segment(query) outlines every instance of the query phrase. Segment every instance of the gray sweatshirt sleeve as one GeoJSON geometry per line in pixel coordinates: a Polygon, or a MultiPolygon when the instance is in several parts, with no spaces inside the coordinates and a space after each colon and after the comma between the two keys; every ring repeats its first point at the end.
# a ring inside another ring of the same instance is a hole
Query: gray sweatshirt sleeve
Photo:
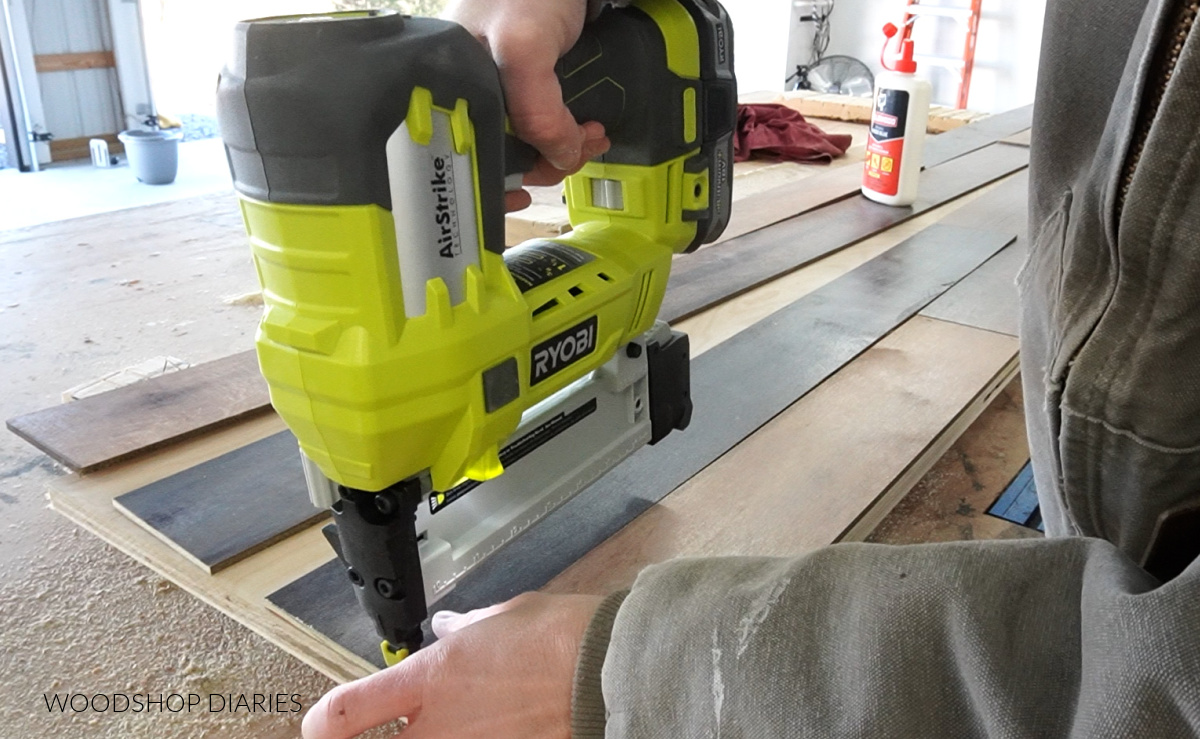
{"type": "MultiPolygon", "coordinates": [[[[796,559],[682,559],[645,570],[627,597],[597,614],[604,640],[610,640],[601,674],[605,719],[578,726],[573,739],[659,739],[663,737],[1153,737],[1200,736],[1200,562],[1163,587],[1109,544],[1092,538],[1037,541],[964,543],[896,547],[856,544],[837,545],[796,559]]],[[[581,661],[576,686],[596,678],[599,660],[581,661]]]]}

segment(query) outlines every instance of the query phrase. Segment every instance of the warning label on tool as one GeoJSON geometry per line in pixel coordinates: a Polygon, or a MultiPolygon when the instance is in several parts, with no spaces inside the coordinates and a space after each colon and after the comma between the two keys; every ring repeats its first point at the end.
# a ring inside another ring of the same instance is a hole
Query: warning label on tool
{"type": "Polygon", "coordinates": [[[522,294],[594,260],[595,256],[576,248],[547,241],[534,241],[506,251],[504,257],[507,266],[522,294]]]}
{"type": "MultiPolygon", "coordinates": [[[[593,398],[574,410],[556,415],[503,448],[499,453],[499,458],[503,467],[507,468],[597,411],[597,399],[593,398]]],[[[471,479],[443,493],[432,493],[429,498],[430,513],[435,514],[482,484],[471,479]]]]}
{"type": "Polygon", "coordinates": [[[902,157],[910,96],[907,91],[883,89],[876,96],[868,137],[864,185],[877,192],[887,195],[896,195],[899,190],[899,164],[902,157]]]}

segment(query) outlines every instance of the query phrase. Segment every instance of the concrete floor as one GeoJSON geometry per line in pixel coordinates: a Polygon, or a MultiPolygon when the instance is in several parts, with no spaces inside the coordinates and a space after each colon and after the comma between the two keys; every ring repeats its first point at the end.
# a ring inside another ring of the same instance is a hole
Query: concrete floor
{"type": "MultiPolygon", "coordinates": [[[[297,737],[300,714],[49,713],[44,703],[45,693],[297,693],[306,708],[332,683],[46,508],[46,483],[65,472],[13,434],[0,430],[0,715],[0,739],[62,735],[97,737],[297,737]]],[[[222,241],[170,237],[147,244],[145,232],[173,233],[172,219],[182,204],[150,206],[130,217],[117,213],[0,232],[0,420],[55,404],[63,390],[158,355],[168,354],[197,363],[251,347],[259,308],[226,305],[222,298],[256,289],[256,280],[234,207],[222,210],[222,241]]],[[[58,167],[37,175],[0,172],[0,201],[6,223],[39,221],[228,187],[217,177],[190,172],[191,152],[212,162],[213,141],[186,146],[178,184],[154,188],[135,183],[127,168],[58,167]]]]}
{"type": "Polygon", "coordinates": [[[180,143],[179,148],[179,167],[176,181],[167,185],[147,185],[138,181],[122,154],[119,165],[109,168],[96,168],[87,160],[50,164],[38,172],[21,172],[12,168],[0,170],[0,231],[179,199],[231,189],[230,175],[220,138],[180,143]]]}

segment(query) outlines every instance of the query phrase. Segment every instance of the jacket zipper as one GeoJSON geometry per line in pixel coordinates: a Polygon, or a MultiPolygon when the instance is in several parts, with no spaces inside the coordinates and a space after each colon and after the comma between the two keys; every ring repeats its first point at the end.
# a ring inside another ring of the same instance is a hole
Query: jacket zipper
{"type": "Polygon", "coordinates": [[[1200,12],[1200,0],[1189,0],[1178,4],[1171,29],[1159,47],[1148,79],[1157,81],[1150,95],[1144,99],[1127,158],[1116,207],[1116,217],[1119,222],[1127,195],[1146,145],[1153,124],[1179,60],[1185,43],[1200,12]]]}

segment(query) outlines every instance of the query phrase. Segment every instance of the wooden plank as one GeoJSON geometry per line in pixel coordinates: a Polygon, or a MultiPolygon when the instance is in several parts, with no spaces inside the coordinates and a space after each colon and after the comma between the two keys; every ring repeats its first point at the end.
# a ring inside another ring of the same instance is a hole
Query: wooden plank
{"type": "Polygon", "coordinates": [[[291,432],[284,431],[115,498],[113,503],[119,510],[211,575],[329,516],[328,510],[315,508],[308,497],[297,444],[291,432]]]}
{"type": "Polygon", "coordinates": [[[924,163],[925,168],[932,168],[1024,130],[1029,129],[1032,123],[1033,106],[1029,105],[985,118],[947,134],[931,137],[926,140],[924,163]]]}
{"type": "Polygon", "coordinates": [[[888,544],[906,544],[948,541],[1024,538],[1041,538],[1040,532],[1005,521],[987,513],[989,508],[1029,458],[1022,390],[1019,378],[1013,380],[935,465],[868,537],[867,541],[888,544]]]}
{"type": "Polygon", "coordinates": [[[716,248],[703,250],[684,259],[675,260],[659,318],[671,322],[692,315],[914,217],[1027,166],[1029,152],[1023,148],[994,144],[921,174],[921,198],[910,208],[897,208],[881,205],[862,197],[852,197],[732,240],[716,248]]]}
{"type": "Polygon", "coordinates": [[[1026,235],[1027,227],[1028,172],[1020,172],[997,186],[974,203],[969,212],[950,215],[944,223],[961,225],[973,224],[981,228],[994,229],[1018,234],[1018,239],[924,309],[922,315],[1016,336],[1019,322],[1019,300],[1015,282],[1017,274],[1027,255],[1026,235]]]}
{"type": "MultiPolygon", "coordinates": [[[[826,171],[815,176],[784,184],[735,203],[729,223],[721,236],[713,244],[720,244],[856,194],[860,191],[862,176],[862,166],[848,165],[826,171]]],[[[693,255],[686,255],[680,260],[690,259],[693,255]]]]}
{"type": "Polygon", "coordinates": [[[94,51],[88,52],[34,55],[35,68],[38,73],[46,73],[115,67],[115,59],[112,51],[94,51]]]}
{"type": "Polygon", "coordinates": [[[1003,142],[1015,145],[1031,146],[1031,129],[1026,129],[1026,130],[1008,137],[1002,139],[1003,142]]]}
{"type": "MultiPolygon", "coordinates": [[[[381,669],[385,666],[380,647],[381,638],[357,601],[344,566],[334,558],[267,596],[271,608],[282,616],[291,619],[311,633],[313,639],[321,641],[332,648],[341,649],[381,669]]],[[[431,643],[436,639],[426,624],[425,633],[426,643],[431,643]]]]}
{"type": "MultiPolygon", "coordinates": [[[[629,585],[644,566],[681,556],[794,555],[850,537],[866,506],[886,505],[900,493],[927,456],[937,451],[940,441],[984,407],[997,383],[1011,376],[1018,344],[1012,337],[919,317],[913,318],[678,489],[653,505],[544,586],[547,592],[604,594],[629,585]],[[846,465],[847,454],[854,454],[856,464],[846,465]]],[[[357,603],[341,567],[330,561],[270,596],[273,607],[310,628],[313,640],[328,648],[338,648],[375,663],[379,640],[357,603]]],[[[437,607],[465,608],[460,598],[437,607]]]]}
{"type": "Polygon", "coordinates": [[[202,432],[270,410],[266,384],[259,373],[255,352],[248,351],[81,400],[9,419],[6,424],[10,430],[72,470],[88,472],[202,432]]]}
{"type": "Polygon", "coordinates": [[[61,139],[56,139],[49,142],[52,159],[56,161],[64,161],[90,158],[90,140],[97,138],[104,139],[108,144],[110,154],[118,154],[124,151],[123,145],[114,133],[104,133],[84,137],[61,139]]]}
{"type": "Polygon", "coordinates": [[[921,311],[921,315],[1015,336],[1019,335],[1019,300],[1015,281],[1017,273],[1027,257],[1027,245],[1025,239],[1020,238],[1000,252],[957,285],[921,311]]]}

